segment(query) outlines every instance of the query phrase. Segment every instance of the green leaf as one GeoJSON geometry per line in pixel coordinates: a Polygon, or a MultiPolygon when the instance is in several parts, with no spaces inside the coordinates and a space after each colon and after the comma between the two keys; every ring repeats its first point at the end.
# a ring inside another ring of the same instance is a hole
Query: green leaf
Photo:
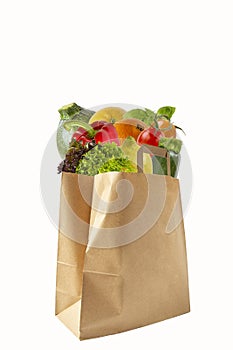
{"type": "Polygon", "coordinates": [[[153,121],[156,115],[155,112],[147,108],[145,108],[145,111],[147,115],[149,118],[153,118],[153,121]]]}
{"type": "Polygon", "coordinates": [[[169,106],[166,106],[159,108],[156,114],[157,114],[158,117],[163,116],[164,116],[169,120],[170,120],[176,109],[177,108],[169,106]]]}
{"type": "Polygon", "coordinates": [[[133,109],[127,112],[123,115],[123,119],[127,119],[131,118],[138,119],[142,121],[148,125],[149,127],[153,122],[154,124],[155,117],[155,113],[152,111],[148,109],[142,110],[144,109],[133,109]]]}

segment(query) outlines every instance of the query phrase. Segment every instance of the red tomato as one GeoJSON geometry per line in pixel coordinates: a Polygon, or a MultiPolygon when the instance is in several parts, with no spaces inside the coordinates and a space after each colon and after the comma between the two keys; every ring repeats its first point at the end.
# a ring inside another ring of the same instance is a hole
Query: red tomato
{"type": "Polygon", "coordinates": [[[149,127],[141,132],[138,137],[137,140],[137,142],[139,145],[146,144],[154,146],[158,146],[159,144],[159,139],[164,136],[162,132],[153,127],[149,127]]]}

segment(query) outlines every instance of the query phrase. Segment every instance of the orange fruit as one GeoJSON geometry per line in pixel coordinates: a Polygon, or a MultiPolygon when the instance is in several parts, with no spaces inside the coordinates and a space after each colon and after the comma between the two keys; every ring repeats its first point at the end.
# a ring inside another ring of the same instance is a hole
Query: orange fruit
{"type": "Polygon", "coordinates": [[[137,140],[138,136],[144,129],[148,128],[148,126],[143,122],[142,121],[135,118],[128,118],[130,119],[126,119],[118,121],[114,123],[114,127],[116,128],[121,145],[125,139],[130,136],[137,140]]]}

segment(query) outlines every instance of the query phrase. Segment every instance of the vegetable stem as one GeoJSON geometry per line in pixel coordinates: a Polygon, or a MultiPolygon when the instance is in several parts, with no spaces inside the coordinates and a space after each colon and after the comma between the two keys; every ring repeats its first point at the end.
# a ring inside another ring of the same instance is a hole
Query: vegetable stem
{"type": "Polygon", "coordinates": [[[80,127],[86,130],[87,131],[89,136],[91,137],[95,135],[96,133],[96,131],[88,124],[83,121],[79,120],[71,120],[66,122],[65,122],[63,126],[67,131],[69,131],[73,128],[75,127],[79,128],[80,127]]]}
{"type": "Polygon", "coordinates": [[[158,120],[157,122],[158,117],[156,113],[155,114],[154,123],[155,123],[154,127],[158,130],[159,130],[158,120]]]}

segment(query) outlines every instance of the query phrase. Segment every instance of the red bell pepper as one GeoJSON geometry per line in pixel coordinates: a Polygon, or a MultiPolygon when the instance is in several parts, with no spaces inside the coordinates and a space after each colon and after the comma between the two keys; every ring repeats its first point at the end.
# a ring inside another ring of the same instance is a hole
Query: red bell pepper
{"type": "MultiPolygon", "coordinates": [[[[72,121],[72,127],[77,126],[79,126],[78,127],[77,131],[73,134],[72,138],[78,141],[83,143],[83,145],[93,140],[97,143],[95,144],[108,142],[110,143],[114,142],[119,146],[120,144],[117,132],[113,124],[111,123],[106,122],[102,121],[97,121],[93,123],[90,125],[82,121],[77,120],[73,120],[75,121],[72,121]]],[[[67,122],[67,126],[68,124],[70,122],[67,122]]]]}

